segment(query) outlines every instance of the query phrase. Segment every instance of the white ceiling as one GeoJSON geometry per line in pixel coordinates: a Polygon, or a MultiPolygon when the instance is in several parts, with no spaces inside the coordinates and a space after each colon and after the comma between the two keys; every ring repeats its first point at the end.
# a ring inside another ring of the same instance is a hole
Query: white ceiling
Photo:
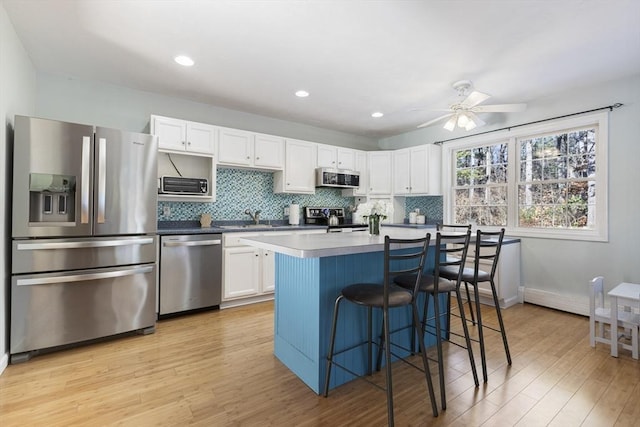
{"type": "MultiPolygon", "coordinates": [[[[414,130],[418,124],[443,114],[434,110],[409,111],[414,108],[441,109],[458,100],[450,84],[461,79],[473,80],[475,89],[493,95],[485,104],[530,102],[562,90],[592,85],[640,73],[640,0],[455,0],[393,1],[327,0],[323,1],[107,0],[2,0],[5,8],[37,70],[109,83],[369,137],[377,138],[414,130]],[[196,60],[195,66],[186,69],[174,63],[172,57],[183,52],[196,60]],[[302,100],[292,95],[301,88],[312,94],[302,100]],[[374,119],[369,115],[376,110],[386,113],[382,119],[374,119]]],[[[480,116],[491,124],[491,112],[480,116]]]]}

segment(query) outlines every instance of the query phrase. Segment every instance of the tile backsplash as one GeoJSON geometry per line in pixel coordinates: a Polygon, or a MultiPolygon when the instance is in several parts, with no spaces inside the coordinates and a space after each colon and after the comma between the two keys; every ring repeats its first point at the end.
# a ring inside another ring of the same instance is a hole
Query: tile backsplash
{"type": "MultiPolygon", "coordinates": [[[[273,173],[238,169],[218,168],[217,172],[216,187],[216,201],[211,203],[195,202],[158,202],[158,221],[190,221],[199,220],[201,213],[210,213],[214,221],[250,219],[244,213],[245,209],[261,210],[261,218],[265,220],[284,220],[284,208],[293,202],[297,203],[301,206],[327,206],[348,208],[354,206],[355,201],[354,197],[343,197],[340,189],[326,188],[317,188],[314,195],[290,194],[273,194],[273,173]],[[164,207],[169,207],[170,212],[168,216],[164,215],[164,207]]],[[[424,197],[406,198],[405,213],[419,207],[429,220],[442,220],[442,196],[429,196],[424,197]]]]}

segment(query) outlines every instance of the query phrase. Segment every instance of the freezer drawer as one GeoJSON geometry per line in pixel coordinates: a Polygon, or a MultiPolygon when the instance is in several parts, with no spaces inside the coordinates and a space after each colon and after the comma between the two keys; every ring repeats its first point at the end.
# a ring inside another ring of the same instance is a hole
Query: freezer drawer
{"type": "Polygon", "coordinates": [[[156,274],[156,267],[154,263],[134,266],[72,271],[61,273],[37,274],[13,276],[11,282],[11,313],[10,354],[15,354],[64,345],[155,326],[156,274]]]}
{"type": "Polygon", "coordinates": [[[130,265],[148,263],[154,263],[156,259],[156,248],[157,236],[149,235],[145,236],[68,238],[62,239],[33,239],[13,240],[12,245],[12,274],[47,272],[106,267],[117,265],[130,265]]]}
{"type": "Polygon", "coordinates": [[[194,235],[162,236],[160,252],[160,308],[159,315],[163,315],[196,309],[219,306],[222,294],[222,242],[220,234],[201,234],[194,235]]]}

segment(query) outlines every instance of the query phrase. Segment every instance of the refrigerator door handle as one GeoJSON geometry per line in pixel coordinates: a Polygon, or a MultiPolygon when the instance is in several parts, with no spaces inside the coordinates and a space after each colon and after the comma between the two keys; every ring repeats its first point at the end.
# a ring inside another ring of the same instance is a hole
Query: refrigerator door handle
{"type": "Polygon", "coordinates": [[[106,272],[79,274],[64,275],[52,277],[43,277],[27,279],[18,279],[16,283],[19,286],[43,285],[61,283],[78,282],[82,281],[99,280],[147,273],[153,271],[153,266],[143,266],[141,267],[137,267],[106,272]]]}
{"type": "Polygon", "coordinates": [[[220,239],[212,240],[190,241],[167,241],[163,242],[163,247],[169,247],[202,246],[208,246],[219,245],[222,243],[220,239]]]}
{"type": "Polygon", "coordinates": [[[89,222],[90,174],[90,157],[91,153],[90,146],[91,140],[89,136],[83,136],[82,146],[81,185],[81,224],[88,224],[89,222]]]}
{"type": "Polygon", "coordinates": [[[105,210],[106,188],[106,138],[98,138],[98,163],[97,167],[98,171],[98,202],[97,222],[101,224],[105,222],[105,210]]]}
{"type": "Polygon", "coordinates": [[[104,247],[127,246],[152,244],[155,240],[149,236],[145,238],[120,240],[102,240],[94,241],[72,242],[57,242],[35,243],[18,243],[16,249],[19,250],[38,250],[61,249],[68,249],[97,248],[104,247]]]}

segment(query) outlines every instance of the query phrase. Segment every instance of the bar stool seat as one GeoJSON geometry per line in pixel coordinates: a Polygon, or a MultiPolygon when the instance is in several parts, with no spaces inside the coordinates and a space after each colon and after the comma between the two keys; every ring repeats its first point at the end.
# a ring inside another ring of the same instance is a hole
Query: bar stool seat
{"type": "MultiPolygon", "coordinates": [[[[347,286],[341,292],[343,297],[351,302],[360,305],[382,308],[384,304],[384,297],[380,284],[360,283],[347,286]]],[[[389,307],[396,307],[409,305],[413,297],[409,291],[399,286],[393,285],[389,285],[388,304],[389,307]]]]}

